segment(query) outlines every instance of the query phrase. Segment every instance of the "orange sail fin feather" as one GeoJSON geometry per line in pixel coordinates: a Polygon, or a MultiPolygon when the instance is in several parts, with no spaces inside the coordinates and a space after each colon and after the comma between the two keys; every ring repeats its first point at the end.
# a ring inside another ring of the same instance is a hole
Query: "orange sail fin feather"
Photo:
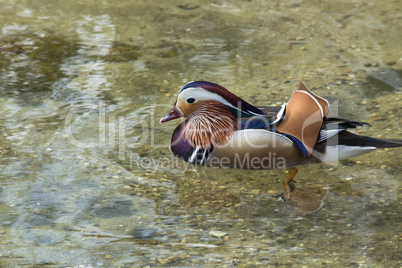
{"type": "Polygon", "coordinates": [[[329,108],[328,102],[324,99],[312,93],[303,82],[300,82],[299,89],[293,93],[291,99],[287,102],[283,119],[277,124],[276,128],[279,132],[287,134],[295,141],[306,156],[310,156],[317,141],[323,121],[323,118],[327,115],[329,108]]]}

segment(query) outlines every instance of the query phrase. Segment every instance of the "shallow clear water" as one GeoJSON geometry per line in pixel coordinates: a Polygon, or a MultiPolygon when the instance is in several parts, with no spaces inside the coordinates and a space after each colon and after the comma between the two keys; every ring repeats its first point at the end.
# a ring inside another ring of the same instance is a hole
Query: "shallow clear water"
{"type": "Polygon", "coordinates": [[[192,80],[207,80],[217,82],[255,105],[280,105],[289,98],[301,78],[318,94],[330,100],[333,115],[369,122],[373,126],[359,130],[362,134],[385,138],[401,138],[402,43],[400,1],[288,1],[284,3],[272,1],[139,1],[14,1],[4,0],[0,10],[0,157],[0,267],[110,267],[166,266],[247,267],[396,267],[402,266],[401,187],[401,149],[379,151],[333,165],[315,165],[300,167],[292,201],[284,202],[277,196],[282,192],[281,181],[286,175],[282,170],[258,171],[224,170],[193,167],[174,158],[169,151],[170,136],[177,122],[158,125],[159,118],[169,111],[181,86],[192,80]]]}

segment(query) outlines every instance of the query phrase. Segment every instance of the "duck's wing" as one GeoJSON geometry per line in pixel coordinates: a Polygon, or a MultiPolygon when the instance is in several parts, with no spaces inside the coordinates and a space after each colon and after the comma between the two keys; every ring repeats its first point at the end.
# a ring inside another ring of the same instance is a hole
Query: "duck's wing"
{"type": "Polygon", "coordinates": [[[248,117],[242,118],[238,120],[238,126],[240,130],[251,129],[264,129],[276,132],[273,123],[275,119],[275,117],[265,116],[254,116],[252,117],[248,117]]]}
{"type": "Polygon", "coordinates": [[[364,122],[360,121],[356,121],[347,119],[331,117],[325,117],[323,120],[323,124],[321,129],[348,129],[353,128],[366,126],[370,126],[369,123],[364,122]]]}
{"type": "Polygon", "coordinates": [[[276,130],[292,139],[305,156],[309,157],[311,154],[319,136],[324,119],[328,113],[329,107],[328,101],[312,93],[301,80],[298,90],[294,92],[290,100],[286,103],[284,105],[281,111],[279,112],[276,125],[276,130]]]}
{"type": "Polygon", "coordinates": [[[331,118],[325,117],[323,121],[322,127],[321,127],[317,143],[320,143],[338,134],[339,133],[348,129],[353,129],[358,127],[369,126],[369,124],[365,122],[359,121],[355,121],[347,119],[330,117],[331,118]]]}
{"type": "Polygon", "coordinates": [[[281,106],[259,106],[258,108],[265,113],[267,117],[276,117],[280,110],[281,110],[281,106]]]}

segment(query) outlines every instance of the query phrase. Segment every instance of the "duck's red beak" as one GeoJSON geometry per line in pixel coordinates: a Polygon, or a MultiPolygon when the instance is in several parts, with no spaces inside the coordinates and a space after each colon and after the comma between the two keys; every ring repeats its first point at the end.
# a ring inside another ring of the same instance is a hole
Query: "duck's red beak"
{"type": "Polygon", "coordinates": [[[165,116],[160,119],[160,123],[162,123],[175,119],[182,117],[181,113],[178,110],[176,106],[173,106],[173,107],[169,113],[165,116]]]}

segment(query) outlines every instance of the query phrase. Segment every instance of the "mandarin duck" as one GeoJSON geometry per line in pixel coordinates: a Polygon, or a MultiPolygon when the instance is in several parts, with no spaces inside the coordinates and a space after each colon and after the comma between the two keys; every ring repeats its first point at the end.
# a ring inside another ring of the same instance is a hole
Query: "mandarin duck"
{"type": "Polygon", "coordinates": [[[327,117],[329,109],[329,104],[327,100],[312,93],[301,80],[298,90],[294,92],[290,100],[279,107],[256,107],[243,100],[218,84],[204,81],[193,81],[182,87],[178,95],[176,103],[167,115],[160,119],[161,123],[182,117],[186,120],[180,123],[174,131],[171,142],[171,150],[174,155],[190,163],[223,168],[258,169],[279,169],[292,168],[283,183],[286,198],[290,200],[291,192],[294,188],[293,178],[298,170],[293,166],[317,163],[325,163],[342,160],[370,152],[379,148],[402,147],[402,140],[396,139],[379,139],[354,134],[346,130],[362,126],[368,126],[368,123],[332,117],[327,117]]]}

